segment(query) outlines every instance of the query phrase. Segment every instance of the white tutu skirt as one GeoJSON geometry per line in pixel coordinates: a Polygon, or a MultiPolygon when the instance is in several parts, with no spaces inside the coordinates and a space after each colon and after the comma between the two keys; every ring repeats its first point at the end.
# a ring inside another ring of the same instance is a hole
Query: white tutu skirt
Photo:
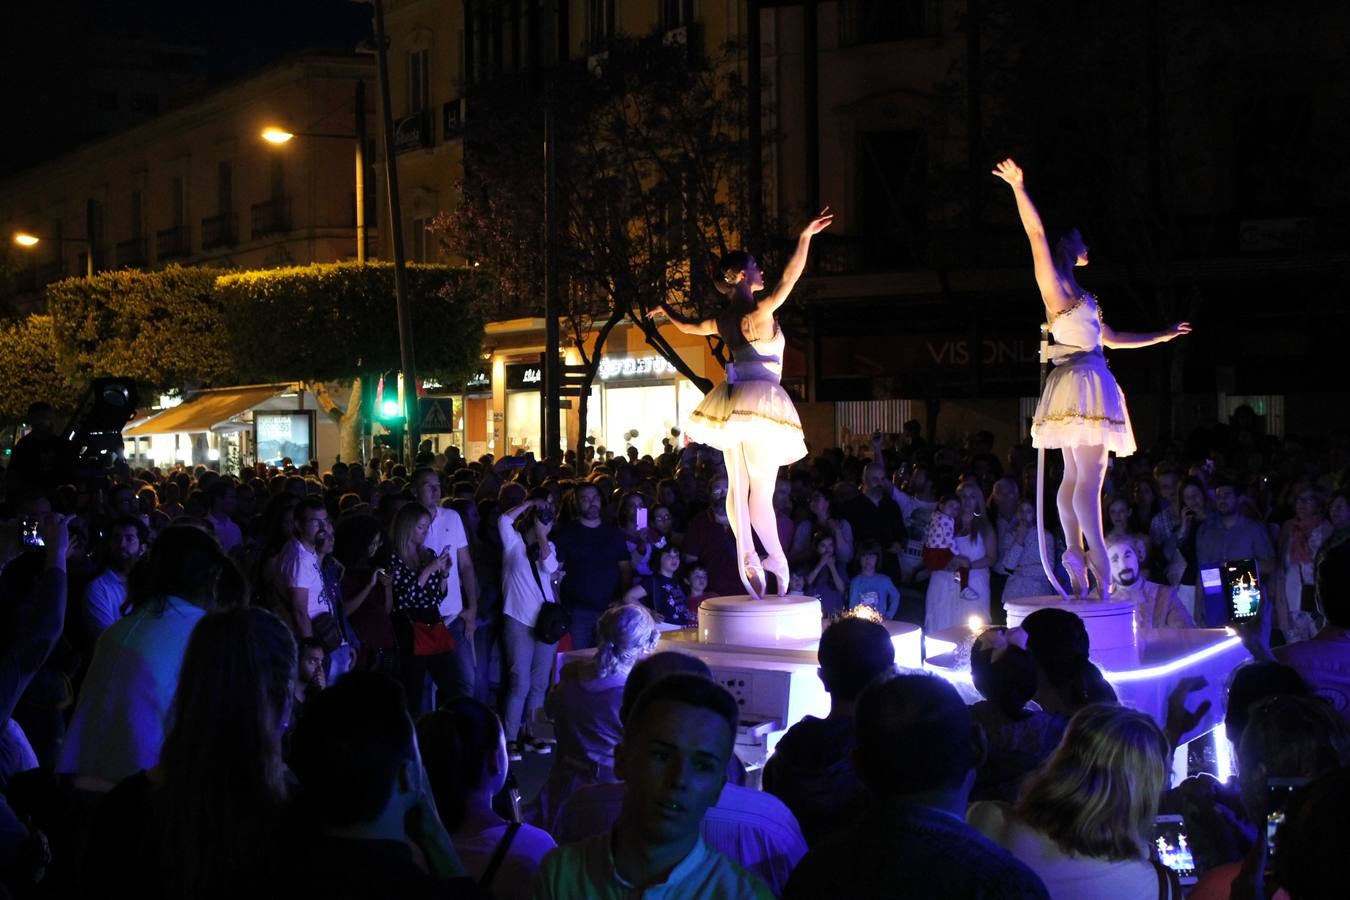
{"type": "Polygon", "coordinates": [[[1102,445],[1119,457],[1134,454],[1136,446],[1125,398],[1102,355],[1098,352],[1078,354],[1054,368],[1048,377],[1033,419],[1031,431],[1033,446],[1040,448],[1058,448],[1102,445]]]}
{"type": "Polygon", "coordinates": [[[780,466],[789,464],[807,455],[800,418],[787,392],[777,383],[765,380],[753,380],[733,383],[722,382],[707,394],[686,422],[685,435],[691,441],[724,450],[737,444],[750,444],[757,448],[759,457],[780,466]]]}

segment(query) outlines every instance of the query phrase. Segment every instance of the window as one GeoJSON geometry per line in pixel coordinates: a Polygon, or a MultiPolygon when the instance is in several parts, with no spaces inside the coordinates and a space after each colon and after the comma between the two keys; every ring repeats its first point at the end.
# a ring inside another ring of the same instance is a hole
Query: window
{"type": "Polygon", "coordinates": [[[435,253],[432,237],[428,229],[431,223],[428,218],[413,218],[406,236],[407,240],[408,260],[415,263],[427,263],[435,253]]]}
{"type": "Polygon", "coordinates": [[[218,162],[217,185],[217,212],[223,215],[232,211],[232,163],[227,160],[218,162]]]}
{"type": "Polygon", "coordinates": [[[180,228],[184,223],[185,195],[184,179],[180,176],[175,176],[171,181],[170,189],[172,225],[180,228]]]}
{"type": "Polygon", "coordinates": [[[284,165],[280,154],[272,154],[270,162],[270,199],[278,202],[284,199],[285,195],[284,165]]]}
{"type": "Polygon", "coordinates": [[[140,238],[143,233],[143,200],[141,191],[134,191],[130,193],[129,204],[129,211],[130,233],[132,238],[140,238]]]}
{"type": "Polygon", "coordinates": [[[693,0],[660,0],[660,26],[663,31],[669,31],[690,24],[693,20],[693,0]]]}
{"type": "Polygon", "coordinates": [[[859,172],[861,226],[869,267],[921,263],[925,258],[927,221],[926,180],[927,170],[925,146],[922,134],[917,131],[878,131],[861,134],[859,172]]]}
{"type": "Polygon", "coordinates": [[[925,36],[933,33],[936,20],[936,11],[930,8],[935,0],[845,0],[840,5],[840,42],[843,46],[885,42],[925,36]]]}
{"type": "Polygon", "coordinates": [[[411,115],[421,112],[428,107],[430,91],[430,51],[428,47],[408,52],[408,104],[407,113],[411,115]]]}
{"type": "Polygon", "coordinates": [[[587,33],[588,37],[587,46],[589,51],[593,53],[604,49],[613,35],[615,27],[615,5],[614,0],[588,0],[587,9],[587,33]]]}

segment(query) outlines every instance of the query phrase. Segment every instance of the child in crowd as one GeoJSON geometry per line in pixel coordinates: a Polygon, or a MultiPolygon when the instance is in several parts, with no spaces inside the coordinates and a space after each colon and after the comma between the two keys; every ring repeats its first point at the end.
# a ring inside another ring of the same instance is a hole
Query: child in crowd
{"type": "Polygon", "coordinates": [[[684,588],[675,576],[681,564],[681,550],[671,542],[657,550],[658,570],[649,575],[638,577],[624,597],[625,602],[640,603],[653,611],[661,623],[683,627],[694,627],[697,621],[696,613],[692,614],[684,588]]]}
{"type": "MultiPolygon", "coordinates": [[[[955,557],[955,520],[961,509],[960,499],[953,495],[946,495],[939,502],[932,514],[925,530],[923,556],[924,566],[931,572],[943,571],[955,557]]],[[[969,567],[963,567],[956,570],[962,599],[969,600],[978,599],[978,595],[968,587],[969,567]]]]}
{"type": "Polygon", "coordinates": [[[860,571],[850,582],[848,607],[851,609],[860,605],[868,605],[878,610],[886,619],[893,619],[898,611],[900,595],[898,590],[891,578],[877,572],[881,551],[879,545],[874,542],[868,542],[859,549],[858,556],[860,571]]]}

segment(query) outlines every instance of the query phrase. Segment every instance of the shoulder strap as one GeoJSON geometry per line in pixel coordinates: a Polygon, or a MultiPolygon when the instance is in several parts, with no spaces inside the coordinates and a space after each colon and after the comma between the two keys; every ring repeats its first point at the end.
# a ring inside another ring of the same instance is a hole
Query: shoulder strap
{"type": "Polygon", "coordinates": [[[544,603],[553,602],[549,592],[545,589],[538,571],[538,561],[527,554],[527,563],[536,583],[540,590],[544,603]]]}
{"type": "Polygon", "coordinates": [[[510,822],[502,838],[497,845],[482,876],[479,881],[479,886],[485,888],[490,886],[507,853],[514,838],[521,827],[521,822],[510,822]]]}

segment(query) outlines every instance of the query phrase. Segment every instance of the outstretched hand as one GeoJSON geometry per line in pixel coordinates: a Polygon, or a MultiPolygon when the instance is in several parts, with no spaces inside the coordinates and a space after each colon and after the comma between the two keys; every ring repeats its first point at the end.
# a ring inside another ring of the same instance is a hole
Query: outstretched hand
{"type": "Polygon", "coordinates": [[[1023,171],[1010,157],[996,165],[991,173],[1003,180],[1012,187],[1016,188],[1024,186],[1024,178],[1023,171]]]}
{"type": "Polygon", "coordinates": [[[805,237],[810,237],[821,232],[832,223],[833,216],[828,205],[822,209],[817,217],[807,224],[801,233],[805,237]]]}
{"type": "Polygon", "coordinates": [[[645,311],[643,315],[645,319],[653,319],[657,316],[665,313],[664,307],[659,304],[645,311]]]}
{"type": "Polygon", "coordinates": [[[1192,330],[1190,322],[1176,322],[1163,332],[1163,337],[1164,341],[1169,341],[1183,335],[1189,334],[1192,330]]]}
{"type": "Polygon", "coordinates": [[[1187,706],[1187,698],[1208,686],[1208,681],[1202,676],[1190,676],[1179,680],[1168,698],[1164,730],[1172,746],[1177,746],[1183,736],[1198,727],[1213,706],[1209,700],[1204,700],[1193,709],[1187,706]]]}

